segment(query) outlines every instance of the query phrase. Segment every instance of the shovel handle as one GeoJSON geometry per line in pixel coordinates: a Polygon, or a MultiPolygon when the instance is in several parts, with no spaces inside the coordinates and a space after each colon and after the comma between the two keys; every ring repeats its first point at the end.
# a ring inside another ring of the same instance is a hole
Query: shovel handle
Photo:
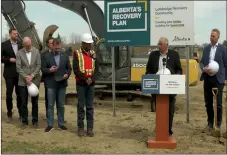
{"type": "Polygon", "coordinates": [[[218,88],[212,88],[212,92],[215,97],[216,98],[218,94],[218,88]]]}
{"type": "Polygon", "coordinates": [[[212,91],[214,99],[213,101],[214,103],[213,107],[214,105],[214,128],[216,131],[217,127],[217,100],[216,100],[218,93],[218,88],[212,88],[212,91]]]}

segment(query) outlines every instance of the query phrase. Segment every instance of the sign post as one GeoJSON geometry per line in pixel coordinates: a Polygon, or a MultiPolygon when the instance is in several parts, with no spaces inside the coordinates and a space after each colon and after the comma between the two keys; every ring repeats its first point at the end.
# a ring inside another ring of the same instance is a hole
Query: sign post
{"type": "Polygon", "coordinates": [[[188,46],[186,46],[186,96],[187,94],[186,99],[186,108],[187,106],[186,111],[186,122],[189,123],[189,108],[190,110],[189,103],[190,96],[189,81],[189,72],[190,74],[189,69],[189,63],[190,51],[190,47],[188,46]]]}
{"type": "Polygon", "coordinates": [[[169,94],[185,94],[185,75],[160,75],[146,74],[148,75],[143,75],[142,80],[142,93],[145,94],[157,94],[156,99],[156,139],[148,138],[148,148],[161,148],[172,149],[176,148],[176,141],[173,137],[169,137],[169,94]]]}
{"type": "Polygon", "coordinates": [[[115,72],[115,61],[114,57],[115,59],[114,47],[111,47],[112,62],[112,92],[113,106],[113,116],[116,117],[116,98],[115,83],[115,77],[116,79],[115,72]]]}

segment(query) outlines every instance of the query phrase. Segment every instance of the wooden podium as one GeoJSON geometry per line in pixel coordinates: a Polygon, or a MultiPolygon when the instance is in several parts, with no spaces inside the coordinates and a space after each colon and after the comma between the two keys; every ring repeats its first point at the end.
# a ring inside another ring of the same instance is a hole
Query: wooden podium
{"type": "Polygon", "coordinates": [[[148,148],[172,149],[176,148],[176,141],[173,137],[169,137],[169,94],[185,94],[185,76],[183,75],[158,75],[148,74],[142,76],[142,93],[145,94],[157,94],[156,97],[156,138],[151,138],[149,137],[147,142],[148,144],[148,148]]]}

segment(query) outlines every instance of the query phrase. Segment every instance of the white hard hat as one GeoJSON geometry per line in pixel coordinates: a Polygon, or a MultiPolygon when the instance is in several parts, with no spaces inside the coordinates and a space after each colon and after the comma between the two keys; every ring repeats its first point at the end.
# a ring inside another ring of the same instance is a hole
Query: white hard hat
{"type": "Polygon", "coordinates": [[[92,37],[90,33],[84,33],[81,37],[81,41],[87,43],[93,43],[93,41],[92,37]]]}
{"type": "Polygon", "coordinates": [[[158,75],[163,74],[170,75],[171,73],[169,69],[167,68],[163,69],[163,68],[159,70],[156,74],[160,74],[158,75]]]}
{"type": "Polygon", "coordinates": [[[33,83],[31,85],[27,86],[28,92],[28,93],[31,97],[35,97],[38,96],[39,92],[39,90],[37,86],[33,83]]]}
{"type": "Polygon", "coordinates": [[[210,76],[214,76],[218,71],[219,69],[219,65],[216,61],[212,60],[212,62],[211,60],[208,66],[209,69],[211,69],[211,73],[209,73],[210,76]]]}

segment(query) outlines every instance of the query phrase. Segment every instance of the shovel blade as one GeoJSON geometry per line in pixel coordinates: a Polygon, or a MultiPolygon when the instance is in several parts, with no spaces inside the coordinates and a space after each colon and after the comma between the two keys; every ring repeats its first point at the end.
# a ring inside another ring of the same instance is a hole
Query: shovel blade
{"type": "Polygon", "coordinates": [[[211,131],[211,135],[214,137],[221,137],[221,133],[220,130],[216,129],[215,129],[211,131]]]}

